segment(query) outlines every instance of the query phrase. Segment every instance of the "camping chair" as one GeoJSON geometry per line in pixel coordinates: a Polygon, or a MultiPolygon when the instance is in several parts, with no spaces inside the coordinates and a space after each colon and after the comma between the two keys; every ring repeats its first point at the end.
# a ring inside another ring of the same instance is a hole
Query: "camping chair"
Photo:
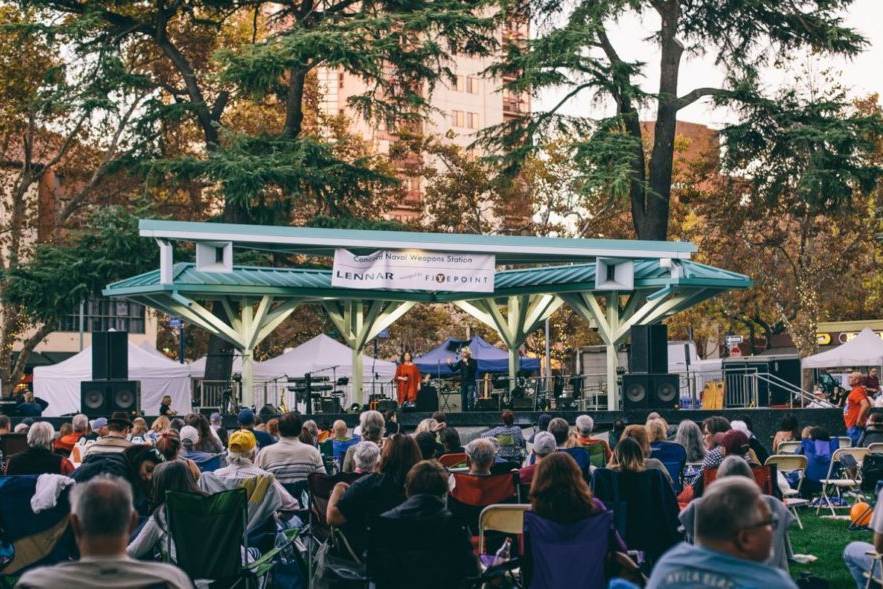
{"type": "MultiPolygon", "coordinates": [[[[778,487],[777,480],[777,466],[773,463],[762,466],[751,466],[751,470],[758,485],[764,494],[776,497],[781,499],[782,495],[778,487]]],[[[703,492],[716,479],[718,469],[716,467],[707,469],[703,473],[703,492]]]]}
{"type": "Polygon", "coordinates": [[[177,565],[194,581],[198,579],[208,579],[226,586],[250,586],[255,579],[259,587],[267,586],[274,559],[296,539],[299,530],[291,529],[285,532],[285,541],[263,555],[257,561],[242,563],[248,551],[246,531],[247,513],[247,494],[245,489],[240,488],[205,496],[193,493],[166,492],[165,510],[169,528],[169,555],[174,541],[177,565]],[[206,542],[205,538],[211,538],[212,542],[206,542]]]}
{"type": "Polygon", "coordinates": [[[883,443],[873,443],[867,446],[869,453],[874,454],[883,454],[883,443]]]}
{"type": "Polygon", "coordinates": [[[428,518],[420,520],[396,519],[379,516],[369,520],[367,534],[372,539],[367,548],[367,565],[368,577],[376,589],[409,589],[417,587],[424,589],[453,589],[471,586],[477,571],[475,558],[466,545],[468,534],[463,524],[448,516],[428,518]]]}
{"type": "Polygon", "coordinates": [[[776,451],[777,455],[788,454],[796,454],[800,452],[801,446],[801,441],[785,441],[780,443],[776,451]]]}
{"type": "Polygon", "coordinates": [[[590,455],[587,449],[582,447],[575,447],[571,448],[564,448],[557,450],[569,453],[574,459],[588,482],[589,479],[590,468],[591,462],[590,455]]]}
{"type": "Polygon", "coordinates": [[[59,496],[55,507],[37,513],[33,512],[30,502],[35,493],[38,475],[18,475],[14,476],[0,476],[0,538],[14,548],[12,559],[0,571],[0,576],[12,581],[7,586],[12,586],[15,582],[15,578],[31,568],[50,565],[76,558],[77,550],[73,534],[68,524],[70,511],[69,496],[69,489],[63,490],[59,496]]]}
{"type": "Polygon", "coordinates": [[[310,473],[307,479],[307,485],[309,498],[308,531],[310,540],[308,555],[309,578],[312,579],[315,557],[319,549],[326,546],[332,539],[333,532],[331,526],[327,523],[326,516],[327,507],[334,487],[338,482],[345,482],[350,484],[365,475],[361,473],[340,473],[333,475],[329,475],[321,473],[310,473]]]}
{"type": "MultiPolygon", "coordinates": [[[[828,489],[833,487],[838,498],[842,499],[842,489],[853,492],[858,491],[861,483],[861,468],[864,458],[868,453],[868,448],[858,447],[838,448],[832,455],[828,470],[827,476],[820,481],[822,488],[822,494],[819,500],[816,513],[818,515],[824,502],[831,511],[831,517],[837,518],[834,505],[831,500],[832,496],[828,494],[828,489]],[[846,456],[852,457],[856,463],[856,472],[854,477],[847,476],[839,478],[835,478],[834,464],[838,464],[838,469],[842,469],[841,459],[846,456]]],[[[838,505],[838,507],[845,507],[848,505],[838,505]]]]}
{"type": "Polygon", "coordinates": [[[594,444],[582,447],[588,452],[590,466],[597,468],[601,468],[607,465],[607,452],[605,446],[602,444],[594,444]]]}
{"type": "Polygon", "coordinates": [[[783,455],[777,454],[771,456],[766,460],[765,465],[774,464],[779,472],[785,473],[792,472],[796,472],[798,476],[798,482],[797,487],[783,493],[783,502],[795,517],[801,530],[803,526],[796,508],[808,505],[809,501],[799,497],[801,489],[804,480],[807,463],[807,456],[799,455],[783,455]]]}
{"type": "Polygon", "coordinates": [[[203,458],[200,460],[195,460],[191,458],[195,463],[201,472],[212,472],[219,469],[223,466],[222,463],[225,453],[219,453],[203,458]]]}
{"type": "Polygon", "coordinates": [[[444,454],[437,459],[445,468],[451,468],[465,466],[467,461],[467,455],[464,453],[447,453],[449,454],[444,454]]]}
{"type": "Polygon", "coordinates": [[[454,486],[449,495],[448,506],[453,516],[466,525],[477,543],[477,533],[479,529],[479,519],[481,511],[489,505],[501,503],[514,503],[517,497],[516,488],[516,477],[511,473],[484,476],[465,473],[452,473],[454,486]]]}
{"type": "Polygon", "coordinates": [[[560,524],[543,518],[532,512],[524,512],[524,532],[527,549],[522,570],[529,573],[524,580],[527,587],[606,587],[604,569],[608,552],[613,516],[612,512],[606,511],[572,524],[560,524]]]}
{"type": "Polygon", "coordinates": [[[27,435],[23,433],[11,433],[0,436],[0,452],[2,452],[2,463],[0,465],[5,473],[6,463],[10,457],[28,449],[27,440],[27,435]]]}
{"type": "Polygon", "coordinates": [[[676,495],[680,493],[682,489],[682,478],[687,458],[686,449],[678,443],[662,441],[651,444],[651,457],[658,459],[665,467],[671,476],[674,490],[676,495]]]}

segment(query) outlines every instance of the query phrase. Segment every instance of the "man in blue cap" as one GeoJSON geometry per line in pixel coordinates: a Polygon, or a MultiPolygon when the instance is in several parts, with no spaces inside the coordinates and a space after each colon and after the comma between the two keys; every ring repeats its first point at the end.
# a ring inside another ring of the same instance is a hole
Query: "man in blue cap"
{"type": "Polygon", "coordinates": [[[241,429],[247,430],[252,432],[256,438],[258,449],[274,444],[276,441],[269,433],[254,429],[255,421],[255,413],[250,409],[243,409],[238,416],[238,422],[241,429]]]}

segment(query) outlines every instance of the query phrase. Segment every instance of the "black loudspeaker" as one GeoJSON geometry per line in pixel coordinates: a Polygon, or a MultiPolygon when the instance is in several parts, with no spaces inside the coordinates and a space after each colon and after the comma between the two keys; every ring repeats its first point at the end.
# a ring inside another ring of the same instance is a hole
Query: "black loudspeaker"
{"type": "Polygon", "coordinates": [[[438,410],[438,392],[436,387],[423,385],[418,392],[416,407],[416,411],[421,412],[433,412],[438,410]]]}
{"type": "Polygon", "coordinates": [[[90,417],[109,417],[114,411],[121,411],[131,415],[140,414],[141,405],[140,400],[140,381],[114,380],[93,381],[81,381],[81,412],[90,417]]]}
{"type": "Polygon", "coordinates": [[[111,331],[109,332],[93,332],[92,337],[92,380],[113,379],[124,380],[128,379],[128,332],[111,331]]]}
{"type": "Polygon", "coordinates": [[[330,398],[321,398],[320,403],[321,413],[332,414],[338,414],[343,413],[339,398],[335,397],[330,398]]]}
{"type": "Polygon", "coordinates": [[[679,376],[671,374],[625,374],[622,378],[622,396],[624,409],[663,408],[675,408],[679,402],[679,376]]]}
{"type": "Polygon", "coordinates": [[[396,401],[391,399],[383,399],[377,402],[377,411],[384,413],[391,411],[395,411],[398,409],[398,405],[396,401]]]}
{"type": "Polygon", "coordinates": [[[475,411],[499,411],[500,407],[499,398],[479,398],[475,400],[475,411]]]}
{"type": "Polygon", "coordinates": [[[667,327],[663,324],[633,326],[630,330],[629,373],[650,373],[663,374],[668,372],[667,337],[667,327]]]}

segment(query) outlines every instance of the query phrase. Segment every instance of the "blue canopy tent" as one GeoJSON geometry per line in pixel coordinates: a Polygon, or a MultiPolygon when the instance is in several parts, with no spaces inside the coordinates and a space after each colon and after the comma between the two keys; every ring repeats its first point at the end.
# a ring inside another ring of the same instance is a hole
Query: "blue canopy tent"
{"type": "MultiPolygon", "coordinates": [[[[449,338],[437,347],[422,355],[415,358],[414,362],[422,373],[440,377],[452,376],[453,372],[448,364],[456,361],[462,348],[468,346],[474,359],[478,362],[478,374],[482,375],[487,372],[496,373],[507,373],[509,359],[508,352],[495,347],[480,337],[475,336],[468,340],[449,338]]],[[[538,371],[540,366],[539,359],[520,356],[520,370],[531,372],[538,371]]]]}

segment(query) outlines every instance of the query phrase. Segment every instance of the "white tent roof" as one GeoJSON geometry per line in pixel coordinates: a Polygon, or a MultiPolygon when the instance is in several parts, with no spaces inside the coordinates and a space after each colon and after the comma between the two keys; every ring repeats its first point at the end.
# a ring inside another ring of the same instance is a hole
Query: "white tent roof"
{"type": "MultiPolygon", "coordinates": [[[[301,377],[306,373],[317,373],[321,376],[351,377],[353,368],[352,363],[352,349],[324,334],[320,334],[312,339],[270,360],[256,363],[254,369],[255,379],[267,381],[283,377],[301,377]]],[[[379,375],[380,380],[391,380],[395,375],[396,363],[370,357],[363,354],[362,358],[366,382],[373,380],[374,372],[379,375]]]]}
{"type": "Polygon", "coordinates": [[[836,348],[807,357],[802,360],[802,367],[807,368],[861,367],[866,366],[883,366],[883,339],[869,328],[865,328],[854,338],[836,348]]]}
{"type": "MultiPolygon", "coordinates": [[[[192,404],[190,368],[167,358],[157,351],[138,346],[128,342],[129,379],[141,381],[141,407],[147,415],[157,414],[162,396],[169,394],[172,398],[172,407],[180,414],[190,413],[192,404]]],[[[34,394],[50,404],[42,414],[51,417],[80,412],[80,382],[92,379],[92,348],[90,345],[74,356],[55,365],[34,368],[34,394]]]]}

